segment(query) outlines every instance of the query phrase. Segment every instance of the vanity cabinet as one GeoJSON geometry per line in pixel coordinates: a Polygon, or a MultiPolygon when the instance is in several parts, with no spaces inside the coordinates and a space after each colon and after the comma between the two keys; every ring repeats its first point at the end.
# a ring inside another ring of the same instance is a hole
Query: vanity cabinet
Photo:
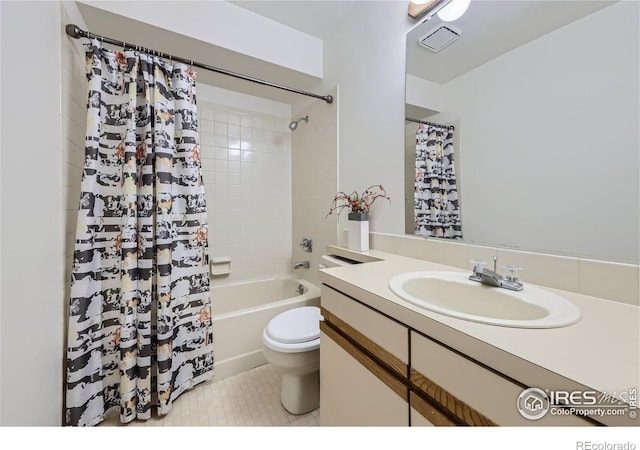
{"type": "Polygon", "coordinates": [[[549,414],[537,421],[526,420],[517,410],[516,400],[525,386],[437,341],[349,296],[323,284],[321,294],[321,323],[320,380],[320,423],[324,426],[407,426],[446,426],[465,425],[488,426],[500,425],[521,426],[587,426],[595,424],[578,416],[556,416],[549,414]]]}
{"type": "Polygon", "coordinates": [[[408,408],[408,387],[406,382],[408,371],[408,328],[389,318],[327,286],[322,286],[321,313],[324,319],[321,323],[320,366],[320,423],[324,426],[405,426],[409,425],[408,408]]]}

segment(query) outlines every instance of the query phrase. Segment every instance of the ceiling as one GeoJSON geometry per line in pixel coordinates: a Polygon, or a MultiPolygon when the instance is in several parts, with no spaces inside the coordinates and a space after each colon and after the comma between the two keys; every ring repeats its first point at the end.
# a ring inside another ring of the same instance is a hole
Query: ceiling
{"type": "MultiPolygon", "coordinates": [[[[419,25],[408,34],[407,47],[407,72],[418,77],[439,83],[445,83],[507,52],[614,3],[619,0],[472,0],[469,8],[463,17],[451,24],[462,31],[462,37],[450,46],[438,53],[433,53],[417,44],[419,38],[441,22],[437,16],[419,25]]],[[[298,30],[322,39],[328,36],[355,6],[358,0],[319,0],[313,1],[291,0],[230,0],[236,5],[298,30]]]]}
{"type": "Polygon", "coordinates": [[[423,79],[442,84],[451,80],[505,53],[561,27],[613,4],[615,1],[572,0],[562,1],[519,0],[515,1],[495,0],[473,0],[465,14],[458,20],[449,24],[462,31],[460,38],[439,52],[435,53],[419,45],[418,40],[423,37],[433,28],[442,23],[437,16],[417,26],[407,36],[407,73],[423,79]]]}
{"type": "MultiPolygon", "coordinates": [[[[473,0],[465,16],[451,24],[463,31],[460,39],[438,53],[433,53],[417,44],[418,39],[439,22],[437,16],[417,26],[408,34],[407,49],[407,72],[421,78],[440,83],[444,83],[504,53],[613,3],[613,1],[575,0],[560,1],[516,0],[473,0]]],[[[76,2],[90,31],[163,51],[217,67],[303,90],[312,91],[318,80],[314,77],[242,54],[105,11],[80,2],[76,2]],[[118,36],[111,36],[113,29],[118,29],[118,36]]],[[[326,38],[351,11],[359,0],[321,0],[313,1],[291,0],[232,0],[231,3],[318,38],[326,38]]],[[[219,87],[290,104],[299,99],[299,95],[202,70],[198,74],[199,81],[219,87]]]]}
{"type": "Polygon", "coordinates": [[[273,1],[269,0],[230,0],[229,2],[290,27],[321,39],[326,38],[348,14],[356,4],[357,0],[316,0],[312,1],[280,0],[273,1]]]}

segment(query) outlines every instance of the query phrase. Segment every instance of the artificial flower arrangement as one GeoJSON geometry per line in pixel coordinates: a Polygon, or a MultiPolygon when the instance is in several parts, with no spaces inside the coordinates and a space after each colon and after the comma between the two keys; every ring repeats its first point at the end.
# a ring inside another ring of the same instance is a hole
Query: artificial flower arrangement
{"type": "Polygon", "coordinates": [[[382,185],[373,185],[368,188],[360,195],[357,191],[347,194],[341,191],[336,194],[334,198],[330,209],[327,215],[327,217],[336,211],[339,216],[343,209],[348,208],[350,215],[354,213],[359,214],[368,214],[370,208],[378,198],[384,198],[391,201],[382,185]]]}

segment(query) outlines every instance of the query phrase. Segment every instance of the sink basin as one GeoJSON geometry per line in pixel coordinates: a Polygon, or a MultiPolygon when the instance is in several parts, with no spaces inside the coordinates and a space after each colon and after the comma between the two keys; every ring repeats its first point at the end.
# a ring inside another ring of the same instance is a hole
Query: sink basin
{"type": "Polygon", "coordinates": [[[525,328],[553,328],[567,326],[577,322],[580,318],[580,311],[575,305],[565,298],[547,290],[526,284],[522,291],[514,291],[485,285],[468,279],[469,274],[461,272],[425,271],[400,274],[391,278],[389,288],[399,297],[417,306],[431,311],[466,320],[499,326],[525,328]]]}

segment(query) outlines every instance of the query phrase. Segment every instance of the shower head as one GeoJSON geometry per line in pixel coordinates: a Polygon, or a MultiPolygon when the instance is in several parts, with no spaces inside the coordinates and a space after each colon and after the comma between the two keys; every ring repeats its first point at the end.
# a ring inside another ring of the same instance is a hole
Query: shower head
{"type": "Polygon", "coordinates": [[[300,121],[305,121],[303,122],[308,123],[308,115],[306,116],[301,118],[295,121],[292,121],[288,126],[292,131],[296,129],[300,121]]]}

